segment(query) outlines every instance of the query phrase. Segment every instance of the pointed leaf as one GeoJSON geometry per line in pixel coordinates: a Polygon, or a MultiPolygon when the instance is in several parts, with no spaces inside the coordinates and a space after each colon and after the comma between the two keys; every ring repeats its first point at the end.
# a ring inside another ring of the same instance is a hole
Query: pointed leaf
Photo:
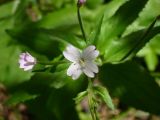
{"type": "Polygon", "coordinates": [[[127,26],[131,24],[138,16],[139,13],[143,8],[147,2],[149,0],[138,1],[140,0],[130,0],[128,1],[122,6],[118,9],[114,16],[113,16],[104,23],[102,29],[101,36],[98,43],[98,48],[101,52],[103,54],[106,48],[110,46],[110,42],[114,39],[112,38],[116,38],[122,35],[122,34],[125,30],[127,26]],[[134,8],[134,12],[133,10],[134,8]]]}
{"type": "Polygon", "coordinates": [[[107,62],[116,62],[130,58],[134,57],[139,50],[142,49],[147,42],[149,42],[149,40],[159,33],[160,33],[160,27],[155,27],[153,28],[154,25],[157,20],[157,18],[149,27],[148,29],[145,29],[137,31],[126,36],[121,38],[122,39],[117,39],[111,42],[111,43],[107,50],[106,48],[105,55],[105,57],[103,58],[105,58],[107,62]]]}
{"type": "Polygon", "coordinates": [[[84,98],[86,95],[87,97],[88,92],[86,91],[85,91],[78,93],[78,94],[75,99],[74,97],[74,99],[76,102],[77,103],[81,102],[84,98]]]}
{"type": "Polygon", "coordinates": [[[107,89],[105,87],[99,86],[94,86],[93,88],[95,93],[101,97],[101,98],[106,104],[109,108],[113,110],[114,108],[114,103],[113,105],[112,100],[109,94],[107,89]]]}

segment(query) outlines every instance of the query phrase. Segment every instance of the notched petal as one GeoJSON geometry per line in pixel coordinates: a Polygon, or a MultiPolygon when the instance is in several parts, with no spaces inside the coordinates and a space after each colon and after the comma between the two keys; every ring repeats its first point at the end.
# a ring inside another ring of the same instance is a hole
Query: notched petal
{"type": "Polygon", "coordinates": [[[99,69],[98,71],[98,66],[93,62],[87,61],[86,63],[86,67],[91,71],[95,73],[98,73],[99,69]]]}
{"type": "Polygon", "coordinates": [[[78,60],[80,57],[80,53],[78,49],[71,45],[70,45],[68,46],[67,47],[65,51],[63,51],[63,53],[64,57],[70,61],[73,62],[79,61],[78,60]]]}
{"type": "Polygon", "coordinates": [[[86,60],[92,60],[96,58],[97,56],[98,58],[99,52],[97,49],[96,51],[96,47],[92,45],[88,47],[82,52],[82,57],[86,60]]]}
{"type": "Polygon", "coordinates": [[[76,63],[72,63],[69,67],[67,71],[67,75],[72,77],[72,79],[75,79],[73,80],[78,79],[82,72],[80,68],[80,65],[76,63]]]}
{"type": "Polygon", "coordinates": [[[90,70],[88,68],[84,68],[83,70],[84,74],[91,78],[95,77],[94,76],[94,73],[90,70]]]}

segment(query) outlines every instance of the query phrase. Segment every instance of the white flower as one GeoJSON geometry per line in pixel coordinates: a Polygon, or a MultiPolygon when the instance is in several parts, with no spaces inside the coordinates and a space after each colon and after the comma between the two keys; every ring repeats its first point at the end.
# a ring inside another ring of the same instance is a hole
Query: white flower
{"type": "Polygon", "coordinates": [[[85,48],[81,53],[78,49],[71,45],[69,45],[63,53],[64,57],[73,63],[69,66],[69,67],[67,71],[67,75],[72,77],[73,80],[78,79],[82,72],[89,77],[92,78],[95,76],[94,73],[98,73],[98,68],[96,64],[94,62],[95,58],[99,55],[99,51],[98,50],[97,51],[95,46],[91,45],[86,48],[85,48]]]}
{"type": "Polygon", "coordinates": [[[36,59],[33,57],[27,52],[25,53],[21,53],[20,55],[19,62],[20,68],[23,68],[25,72],[26,71],[31,70],[34,66],[36,63],[36,59]]]}

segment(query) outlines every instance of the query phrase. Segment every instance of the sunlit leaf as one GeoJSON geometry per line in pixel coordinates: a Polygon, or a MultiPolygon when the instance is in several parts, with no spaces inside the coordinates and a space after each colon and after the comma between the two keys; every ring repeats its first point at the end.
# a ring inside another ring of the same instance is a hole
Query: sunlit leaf
{"type": "Polygon", "coordinates": [[[130,24],[137,18],[139,13],[143,8],[145,4],[146,4],[148,0],[138,1],[140,0],[131,0],[127,2],[122,6],[118,9],[114,16],[113,16],[104,23],[102,29],[101,36],[98,43],[98,48],[101,52],[103,54],[105,50],[106,49],[110,46],[110,42],[114,39],[120,36],[121,36],[121,34],[125,31],[126,27],[130,24]],[[134,8],[134,12],[132,12],[133,10],[134,8]]]}

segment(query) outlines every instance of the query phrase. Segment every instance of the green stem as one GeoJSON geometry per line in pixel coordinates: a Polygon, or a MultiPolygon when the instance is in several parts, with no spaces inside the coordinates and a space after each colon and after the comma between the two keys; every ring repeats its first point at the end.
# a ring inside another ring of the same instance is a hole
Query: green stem
{"type": "Polygon", "coordinates": [[[59,64],[66,63],[66,61],[61,61],[55,62],[43,61],[45,62],[41,61],[43,62],[39,61],[36,63],[43,65],[54,65],[59,64]]]}
{"type": "Polygon", "coordinates": [[[87,88],[88,92],[88,102],[91,115],[92,119],[93,120],[99,120],[96,109],[95,101],[93,100],[94,96],[93,90],[92,87],[93,89],[93,84],[90,78],[88,78],[88,90],[87,88]]]}
{"type": "Polygon", "coordinates": [[[92,100],[90,96],[88,94],[88,99],[89,107],[92,119],[92,120],[96,120],[94,114],[94,112],[91,106],[92,102],[92,100]]]}
{"type": "Polygon", "coordinates": [[[78,19],[81,30],[83,37],[86,43],[87,43],[85,32],[84,30],[82,21],[80,13],[80,6],[77,5],[77,11],[78,19]]]}
{"type": "Polygon", "coordinates": [[[96,120],[100,120],[99,119],[97,112],[96,107],[94,107],[94,111],[96,120]]]}

